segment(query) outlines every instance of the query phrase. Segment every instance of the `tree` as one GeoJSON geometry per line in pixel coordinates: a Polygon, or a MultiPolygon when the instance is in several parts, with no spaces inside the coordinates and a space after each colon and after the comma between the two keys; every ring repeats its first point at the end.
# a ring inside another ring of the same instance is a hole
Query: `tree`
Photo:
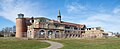
{"type": "Polygon", "coordinates": [[[2,35],[3,31],[2,29],[0,32],[0,37],[3,37],[3,33],[2,35]]]}
{"type": "Polygon", "coordinates": [[[11,36],[12,31],[12,27],[6,27],[2,29],[2,34],[5,36],[3,37],[10,36],[11,36]]]}
{"type": "Polygon", "coordinates": [[[16,26],[12,26],[14,27],[8,27],[2,28],[1,32],[0,30],[0,35],[4,36],[4,37],[8,36],[7,37],[11,36],[15,36],[16,30],[16,26]]]}

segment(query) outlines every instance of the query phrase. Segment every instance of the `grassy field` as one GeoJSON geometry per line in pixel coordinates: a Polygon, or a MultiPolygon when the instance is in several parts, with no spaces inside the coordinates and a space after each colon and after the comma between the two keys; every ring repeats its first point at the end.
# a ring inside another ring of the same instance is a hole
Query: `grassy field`
{"type": "Polygon", "coordinates": [[[38,41],[40,40],[23,40],[9,39],[0,39],[0,49],[37,49],[44,48],[50,46],[50,44],[43,42],[38,41]]]}
{"type": "Polygon", "coordinates": [[[63,44],[64,46],[64,47],[60,49],[120,49],[120,39],[118,38],[110,38],[108,39],[67,39],[55,40],[51,40],[54,41],[59,42],[63,44]]]}

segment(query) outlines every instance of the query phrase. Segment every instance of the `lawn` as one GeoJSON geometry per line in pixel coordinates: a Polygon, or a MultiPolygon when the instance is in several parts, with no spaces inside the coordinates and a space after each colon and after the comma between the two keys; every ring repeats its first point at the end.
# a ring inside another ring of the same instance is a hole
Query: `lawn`
{"type": "Polygon", "coordinates": [[[37,49],[44,48],[50,46],[50,44],[44,42],[40,42],[40,40],[17,40],[19,39],[15,40],[17,39],[11,39],[13,40],[9,39],[5,40],[7,39],[0,39],[0,49],[37,49]]]}
{"type": "Polygon", "coordinates": [[[67,39],[55,40],[51,40],[54,41],[59,42],[63,44],[64,46],[64,47],[60,49],[120,49],[120,39],[118,38],[110,38],[108,39],[67,39]]]}

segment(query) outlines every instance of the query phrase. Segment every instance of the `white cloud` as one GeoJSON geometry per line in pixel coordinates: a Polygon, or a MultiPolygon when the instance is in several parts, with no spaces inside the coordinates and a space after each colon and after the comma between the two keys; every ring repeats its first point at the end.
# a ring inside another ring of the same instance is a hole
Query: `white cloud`
{"type": "Polygon", "coordinates": [[[78,12],[85,10],[86,10],[86,9],[85,5],[82,5],[77,2],[73,2],[69,4],[68,3],[67,8],[68,12],[77,12],[80,11],[78,12]]]}
{"type": "Polygon", "coordinates": [[[67,8],[68,12],[73,13],[74,13],[75,17],[76,16],[79,16],[77,17],[78,18],[74,17],[72,18],[76,18],[76,19],[71,19],[70,21],[82,24],[84,24],[89,27],[101,27],[105,29],[105,31],[111,31],[116,32],[120,32],[120,28],[119,30],[120,26],[119,24],[120,24],[119,18],[120,20],[120,15],[113,15],[113,13],[116,14],[120,13],[120,6],[119,6],[114,9],[112,14],[109,14],[105,13],[107,9],[104,8],[102,4],[100,4],[99,8],[98,8],[94,10],[93,10],[89,8],[94,8],[92,7],[87,7],[86,5],[82,5],[76,2],[74,2],[72,3],[70,5],[70,2],[67,6],[67,8]],[[80,17],[86,16],[84,15],[80,15],[80,13],[83,13],[86,12],[85,14],[88,16],[84,19],[82,19],[80,17]],[[79,17],[81,19],[81,20],[78,19],[79,17]],[[79,14],[77,15],[75,15],[75,14],[79,14]],[[76,21],[73,21],[74,20],[76,21]]]}
{"type": "Polygon", "coordinates": [[[102,3],[100,3],[98,7],[92,6],[94,5],[85,4],[83,5],[79,3],[76,1],[75,1],[71,3],[66,3],[67,7],[66,5],[67,9],[67,10],[71,15],[72,13],[72,17],[74,14],[74,17],[66,18],[66,20],[67,18],[69,22],[73,22],[81,24],[84,24],[89,27],[99,27],[100,26],[101,27],[106,31],[120,32],[120,28],[119,30],[120,26],[120,20],[119,22],[120,18],[120,14],[119,16],[120,12],[120,6],[115,7],[111,12],[111,7],[109,10],[108,7],[107,7],[102,3]],[[83,19],[81,18],[84,17],[83,19]],[[82,13],[84,14],[81,14],[82,13]]]}
{"type": "Polygon", "coordinates": [[[15,18],[16,18],[18,13],[22,13],[26,15],[24,16],[36,16],[40,15],[40,11],[39,13],[40,9],[39,5],[40,6],[36,1],[36,3],[28,1],[29,0],[0,0],[0,7],[1,11],[0,12],[0,16],[2,16],[7,19],[12,20],[10,21],[15,22],[15,18]]]}
{"type": "Polygon", "coordinates": [[[119,20],[120,18],[119,16],[115,16],[108,14],[96,14],[96,15],[88,17],[87,19],[81,21],[81,23],[88,25],[86,26],[94,27],[98,27],[99,26],[104,28],[106,32],[107,31],[120,32],[119,28],[120,28],[119,24],[120,24],[119,20]]]}
{"type": "Polygon", "coordinates": [[[114,7],[113,13],[118,14],[120,13],[120,6],[119,6],[115,8],[114,7]]]}

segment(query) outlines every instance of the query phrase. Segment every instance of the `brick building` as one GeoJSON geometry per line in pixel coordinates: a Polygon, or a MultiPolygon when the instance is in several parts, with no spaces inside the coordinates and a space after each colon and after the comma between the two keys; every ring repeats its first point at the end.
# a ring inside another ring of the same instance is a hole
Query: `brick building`
{"type": "Polygon", "coordinates": [[[68,22],[61,21],[61,18],[60,9],[57,17],[58,20],[53,20],[43,17],[38,17],[34,18],[34,17],[29,18],[25,18],[24,15],[25,14],[18,14],[18,18],[16,18],[16,37],[19,38],[25,37],[30,38],[82,38],[82,35],[84,38],[85,33],[86,33],[88,32],[84,30],[86,30],[86,25],[81,24],[77,24],[68,22]]]}

